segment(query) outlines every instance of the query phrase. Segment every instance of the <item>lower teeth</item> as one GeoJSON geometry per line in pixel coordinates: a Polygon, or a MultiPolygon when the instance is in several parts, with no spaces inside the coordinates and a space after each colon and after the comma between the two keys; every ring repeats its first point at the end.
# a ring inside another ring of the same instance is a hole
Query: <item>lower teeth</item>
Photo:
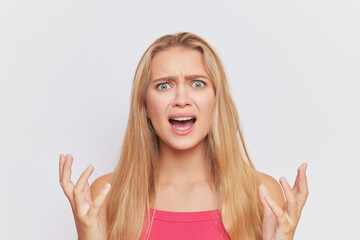
{"type": "Polygon", "coordinates": [[[193,124],[190,125],[190,126],[182,128],[183,127],[176,127],[175,125],[171,124],[173,126],[178,130],[182,130],[181,131],[189,129],[193,124]]]}
{"type": "Polygon", "coordinates": [[[185,130],[190,128],[190,126],[185,128],[175,127],[175,128],[179,130],[185,130]]]}

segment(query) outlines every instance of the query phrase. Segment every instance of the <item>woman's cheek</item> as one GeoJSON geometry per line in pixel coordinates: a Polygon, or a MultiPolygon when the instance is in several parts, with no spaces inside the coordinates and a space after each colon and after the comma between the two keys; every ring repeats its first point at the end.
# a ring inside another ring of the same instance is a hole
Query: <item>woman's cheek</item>
{"type": "Polygon", "coordinates": [[[203,99],[201,103],[202,108],[204,112],[205,112],[209,115],[210,115],[214,106],[214,99],[209,97],[210,98],[203,99]]]}
{"type": "Polygon", "coordinates": [[[166,117],[166,99],[158,98],[154,98],[151,103],[151,107],[153,110],[153,117],[157,118],[161,118],[166,117]]]}

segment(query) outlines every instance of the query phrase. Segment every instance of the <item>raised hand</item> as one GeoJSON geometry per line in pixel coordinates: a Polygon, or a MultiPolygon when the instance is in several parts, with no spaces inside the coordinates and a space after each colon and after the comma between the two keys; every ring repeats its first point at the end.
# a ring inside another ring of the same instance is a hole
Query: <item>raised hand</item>
{"type": "Polygon", "coordinates": [[[91,198],[91,191],[88,180],[93,171],[93,167],[90,164],[87,169],[81,175],[75,186],[71,180],[71,169],[73,158],[71,154],[67,154],[65,158],[64,154],[60,154],[59,159],[59,180],[62,188],[70,203],[73,212],[79,240],[106,240],[106,230],[99,216],[99,211],[110,189],[110,184],[105,185],[105,187],[93,201],[91,198]]]}
{"type": "Polygon", "coordinates": [[[308,187],[306,173],[307,163],[304,163],[298,168],[296,180],[292,189],[284,177],[280,178],[280,182],[286,196],[286,200],[282,208],[275,203],[271,198],[265,185],[261,184],[259,186],[259,193],[263,208],[263,225],[262,223],[263,240],[293,240],[295,232],[297,226],[304,206],[308,196],[308,187]]]}

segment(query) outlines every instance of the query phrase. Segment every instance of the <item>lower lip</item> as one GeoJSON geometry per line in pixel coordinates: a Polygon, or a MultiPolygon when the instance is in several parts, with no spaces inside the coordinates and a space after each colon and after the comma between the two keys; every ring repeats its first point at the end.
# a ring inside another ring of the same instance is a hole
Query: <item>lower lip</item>
{"type": "Polygon", "coordinates": [[[178,129],[175,127],[170,123],[169,123],[173,132],[178,135],[182,135],[181,136],[189,134],[193,129],[195,125],[196,121],[195,121],[192,126],[185,130],[182,130],[178,129]]]}

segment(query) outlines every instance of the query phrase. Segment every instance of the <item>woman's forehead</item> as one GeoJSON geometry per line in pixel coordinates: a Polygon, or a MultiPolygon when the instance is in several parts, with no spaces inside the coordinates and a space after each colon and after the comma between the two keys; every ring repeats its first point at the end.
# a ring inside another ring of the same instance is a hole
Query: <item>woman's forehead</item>
{"type": "Polygon", "coordinates": [[[208,78],[209,77],[203,62],[203,58],[202,54],[198,51],[193,49],[187,48],[171,48],[160,52],[156,54],[152,61],[150,69],[150,80],[154,80],[160,78],[173,77],[171,78],[180,77],[189,77],[192,75],[200,75],[204,76],[208,78]]]}

